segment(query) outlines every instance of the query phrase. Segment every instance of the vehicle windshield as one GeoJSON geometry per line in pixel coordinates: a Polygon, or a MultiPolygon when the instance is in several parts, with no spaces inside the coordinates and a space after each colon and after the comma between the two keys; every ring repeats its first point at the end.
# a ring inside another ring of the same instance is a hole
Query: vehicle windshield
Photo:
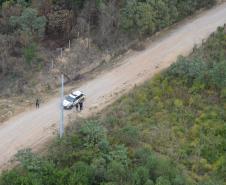
{"type": "Polygon", "coordinates": [[[66,96],[65,99],[70,102],[73,102],[74,100],[74,98],[70,96],[66,96]]]}

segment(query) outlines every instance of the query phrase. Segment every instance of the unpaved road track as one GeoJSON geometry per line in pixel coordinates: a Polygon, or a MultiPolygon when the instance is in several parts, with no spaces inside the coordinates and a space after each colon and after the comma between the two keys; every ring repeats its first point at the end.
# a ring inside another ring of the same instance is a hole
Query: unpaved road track
{"type": "MultiPolygon", "coordinates": [[[[87,94],[87,99],[84,112],[80,115],[84,117],[89,116],[93,112],[103,109],[106,105],[110,103],[118,96],[117,93],[124,93],[131,89],[135,84],[139,84],[152,77],[156,73],[165,68],[175,61],[178,55],[188,55],[195,44],[199,44],[220,26],[224,25],[226,22],[226,3],[223,4],[208,11],[204,12],[195,18],[169,31],[160,39],[158,39],[153,42],[143,51],[139,52],[135,52],[130,56],[122,61],[122,65],[100,75],[96,78],[86,83],[79,88],[87,94]],[[96,105],[98,108],[95,110],[96,105]]],[[[54,136],[53,131],[56,130],[59,119],[59,99],[51,99],[47,104],[41,106],[40,110],[31,110],[18,115],[12,118],[8,121],[0,125],[0,168],[3,169],[15,153],[20,149],[29,147],[33,148],[37,148],[54,136]]],[[[70,114],[78,114],[73,111],[67,111],[65,117],[70,114]]]]}

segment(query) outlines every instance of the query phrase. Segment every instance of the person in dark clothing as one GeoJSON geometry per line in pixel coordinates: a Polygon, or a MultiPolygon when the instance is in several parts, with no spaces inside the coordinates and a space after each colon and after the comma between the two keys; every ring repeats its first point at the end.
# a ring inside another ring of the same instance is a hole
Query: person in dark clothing
{"type": "Polygon", "coordinates": [[[83,109],[83,102],[79,102],[80,111],[84,110],[83,109]]]}
{"type": "Polygon", "coordinates": [[[79,103],[80,111],[84,110],[83,109],[83,105],[84,99],[82,99],[79,103]]]}
{"type": "Polygon", "coordinates": [[[78,110],[79,108],[79,104],[78,103],[74,106],[76,107],[76,111],[80,111],[78,110]]]}
{"type": "Polygon", "coordinates": [[[38,97],[36,100],[36,108],[39,108],[40,103],[38,97]]]}

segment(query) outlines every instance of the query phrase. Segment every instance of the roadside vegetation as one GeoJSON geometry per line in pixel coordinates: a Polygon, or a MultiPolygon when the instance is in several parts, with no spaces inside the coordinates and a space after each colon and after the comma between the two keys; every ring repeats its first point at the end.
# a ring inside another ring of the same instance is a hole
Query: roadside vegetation
{"type": "Polygon", "coordinates": [[[225,28],[220,28],[199,48],[195,48],[193,53],[188,57],[179,57],[177,62],[168,69],[140,87],[135,87],[131,93],[121,98],[104,112],[90,119],[77,121],[71,125],[63,139],[56,139],[49,149],[48,153],[43,157],[34,154],[29,150],[22,150],[16,155],[21,164],[12,170],[2,173],[0,180],[0,185],[72,185],[171,185],[225,185],[226,179],[226,111],[226,35],[225,28]]]}
{"type": "Polygon", "coordinates": [[[20,104],[24,103],[25,98],[28,102],[33,101],[32,97],[50,92],[58,86],[60,73],[63,73],[68,82],[80,79],[83,75],[107,62],[126,51],[131,47],[141,50],[142,46],[136,45],[137,41],[153,34],[165,28],[203,8],[208,8],[213,6],[217,2],[214,0],[186,0],[182,1],[178,0],[149,0],[145,1],[141,0],[49,0],[42,1],[38,0],[0,0],[0,97],[0,120],[4,120],[9,115],[13,114],[12,108],[16,106],[7,106],[13,102],[20,104]],[[60,52],[59,48],[68,48],[68,40],[71,40],[71,52],[65,52],[63,59],[59,59],[60,52]],[[1,117],[5,113],[6,117],[1,117]]]}

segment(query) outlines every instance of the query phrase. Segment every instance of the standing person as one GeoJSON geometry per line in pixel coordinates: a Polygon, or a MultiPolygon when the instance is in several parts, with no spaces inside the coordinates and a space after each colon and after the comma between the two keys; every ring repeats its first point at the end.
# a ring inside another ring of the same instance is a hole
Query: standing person
{"type": "Polygon", "coordinates": [[[79,103],[80,111],[84,110],[83,109],[83,105],[84,99],[82,99],[79,103]]]}
{"type": "Polygon", "coordinates": [[[39,108],[40,103],[38,97],[36,100],[36,108],[39,108]]]}
{"type": "Polygon", "coordinates": [[[78,103],[74,106],[76,107],[76,111],[78,111],[79,105],[79,103],[78,103]]]}

